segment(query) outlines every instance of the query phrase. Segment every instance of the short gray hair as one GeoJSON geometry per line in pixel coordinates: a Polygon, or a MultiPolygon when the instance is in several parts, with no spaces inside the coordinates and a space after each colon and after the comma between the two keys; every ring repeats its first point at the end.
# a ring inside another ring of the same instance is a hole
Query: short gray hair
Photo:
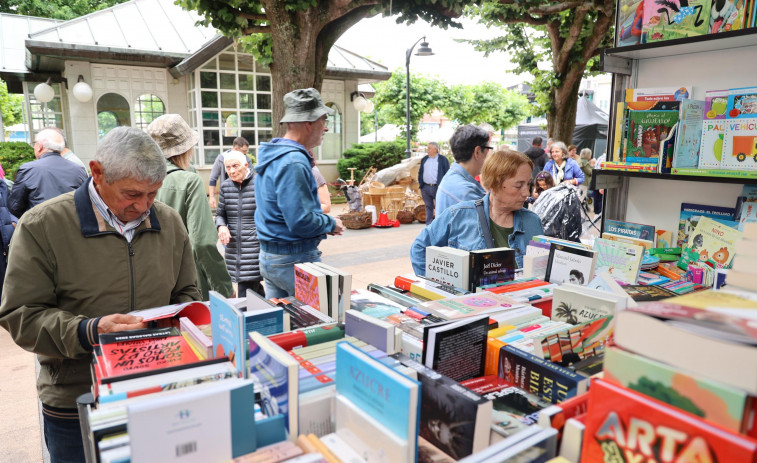
{"type": "Polygon", "coordinates": [[[39,143],[48,151],[59,153],[65,148],[65,143],[64,139],[57,129],[53,128],[45,128],[38,132],[35,138],[35,143],[39,143]]]}
{"type": "Polygon", "coordinates": [[[439,152],[439,146],[437,142],[433,141],[427,143],[427,147],[430,146],[434,146],[439,152]]]}
{"type": "Polygon", "coordinates": [[[127,178],[134,179],[138,181],[148,181],[153,184],[162,181],[166,175],[166,166],[162,151],[155,141],[144,131],[129,127],[116,127],[107,134],[98,144],[95,156],[95,161],[99,162],[104,170],[106,183],[110,183],[127,178]]]}
{"type": "MultiPolygon", "coordinates": [[[[568,159],[569,155],[568,147],[567,146],[564,142],[560,141],[556,141],[551,145],[551,149],[557,148],[561,150],[562,152],[562,159],[568,159]]],[[[550,151],[550,155],[551,157],[551,153],[550,151]]]]}

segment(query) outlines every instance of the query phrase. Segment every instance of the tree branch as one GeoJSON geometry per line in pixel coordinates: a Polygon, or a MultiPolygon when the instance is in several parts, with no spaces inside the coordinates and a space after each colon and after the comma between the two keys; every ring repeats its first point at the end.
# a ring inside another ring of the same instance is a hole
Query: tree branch
{"type": "Polygon", "coordinates": [[[559,54],[554,57],[559,57],[558,68],[563,69],[566,67],[572,51],[580,37],[583,26],[583,22],[587,12],[587,7],[579,7],[572,17],[572,23],[567,36],[560,47],[559,54]]]}
{"type": "Polygon", "coordinates": [[[253,14],[240,12],[238,15],[240,17],[248,20],[259,21],[268,21],[267,15],[263,14],[253,14]]]}
{"type": "Polygon", "coordinates": [[[583,58],[585,62],[594,56],[599,54],[598,47],[604,38],[608,30],[612,24],[612,18],[606,15],[602,15],[596,21],[590,37],[587,41],[584,49],[583,58]]]}
{"type": "Polygon", "coordinates": [[[255,33],[270,33],[271,29],[270,26],[254,26],[243,29],[242,31],[244,35],[247,35],[255,33]]]}
{"type": "Polygon", "coordinates": [[[585,4],[583,1],[574,1],[572,2],[565,2],[554,5],[543,6],[528,8],[529,14],[548,15],[556,14],[561,12],[578,8],[585,4]]]}
{"type": "Polygon", "coordinates": [[[517,18],[507,18],[501,15],[497,18],[503,23],[508,24],[513,24],[524,23],[535,26],[544,26],[548,24],[548,18],[538,18],[530,16],[526,16],[517,18]]]}

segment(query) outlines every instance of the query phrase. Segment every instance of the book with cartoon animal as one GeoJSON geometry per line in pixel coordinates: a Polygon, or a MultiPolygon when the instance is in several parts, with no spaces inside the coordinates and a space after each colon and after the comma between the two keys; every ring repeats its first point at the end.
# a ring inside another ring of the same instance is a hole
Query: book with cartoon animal
{"type": "Polygon", "coordinates": [[[711,6],[711,0],[645,0],[644,5],[641,43],[648,43],[708,34],[710,27],[709,23],[711,6]]]}
{"type": "Polygon", "coordinates": [[[677,247],[682,248],[688,242],[690,234],[696,227],[701,217],[706,217],[711,218],[722,224],[730,227],[737,228],[738,224],[734,219],[735,209],[733,208],[689,203],[682,203],[679,221],[678,236],[676,242],[677,247]]]}
{"type": "Polygon", "coordinates": [[[681,168],[685,167],[690,168],[696,168],[698,165],[705,106],[705,102],[701,100],[684,99],[681,103],[679,115],[679,121],[678,132],[676,138],[672,167],[681,168]]]}
{"type": "Polygon", "coordinates": [[[747,5],[747,0],[713,0],[711,8],[709,22],[709,27],[710,33],[716,33],[742,29],[746,27],[745,24],[749,10],[753,5],[747,5]]]}
{"type": "Polygon", "coordinates": [[[626,162],[657,164],[661,153],[661,141],[667,138],[678,119],[678,111],[637,111],[633,110],[629,112],[628,129],[628,135],[626,147],[626,162]]]}
{"type": "Polygon", "coordinates": [[[618,17],[617,36],[617,42],[616,46],[620,47],[636,45],[640,43],[642,33],[644,0],[620,0],[617,13],[618,17]]]}
{"type": "Polygon", "coordinates": [[[728,89],[721,89],[717,90],[705,90],[705,109],[704,118],[708,120],[717,119],[725,119],[728,105],[728,89]]]}
{"type": "Polygon", "coordinates": [[[752,118],[757,117],[757,87],[744,87],[742,88],[733,88],[728,91],[728,103],[726,113],[727,118],[731,119],[744,118],[752,118]]]}
{"type": "Polygon", "coordinates": [[[722,224],[708,217],[702,217],[694,230],[690,235],[686,247],[682,253],[681,261],[688,259],[693,262],[698,255],[698,261],[713,261],[717,268],[729,268],[734,255],[734,250],[736,243],[742,238],[742,233],[736,229],[722,224]]]}
{"type": "MultiPolygon", "coordinates": [[[[725,169],[744,170],[757,170],[757,117],[737,119],[727,119],[724,121],[725,125],[725,131],[722,148],[722,159],[721,167],[725,169]]],[[[755,94],[755,109],[757,112],[757,94],[755,94]]]]}

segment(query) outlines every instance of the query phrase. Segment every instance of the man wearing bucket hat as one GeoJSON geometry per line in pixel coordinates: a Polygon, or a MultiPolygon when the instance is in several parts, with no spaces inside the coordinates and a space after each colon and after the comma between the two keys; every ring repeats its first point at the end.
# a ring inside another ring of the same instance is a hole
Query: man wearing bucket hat
{"type": "Polygon", "coordinates": [[[214,290],[227,297],[233,295],[232,283],[223,257],[218,251],[217,246],[218,236],[201,177],[196,173],[188,171],[193,154],[193,148],[200,136],[177,114],[166,114],[155,119],[147,128],[147,132],[162,150],[166,164],[167,175],[157,195],[156,199],[168,205],[177,211],[185,224],[193,251],[198,280],[198,286],[205,301],[209,300],[209,291],[214,290]]]}
{"type": "Polygon", "coordinates": [[[264,278],[266,297],[271,298],[285,297],[294,294],[294,264],[302,262],[316,262],[321,260],[318,245],[326,234],[340,235],[344,230],[341,220],[329,216],[323,213],[318,199],[316,183],[312,171],[314,160],[308,151],[320,145],[327,129],[326,118],[335,112],[324,104],[318,91],[313,88],[294,90],[284,96],[285,115],[280,122],[287,124],[285,135],[262,144],[258,151],[258,163],[255,167],[255,194],[257,207],[255,217],[261,250],[259,258],[261,273],[264,278]]]}

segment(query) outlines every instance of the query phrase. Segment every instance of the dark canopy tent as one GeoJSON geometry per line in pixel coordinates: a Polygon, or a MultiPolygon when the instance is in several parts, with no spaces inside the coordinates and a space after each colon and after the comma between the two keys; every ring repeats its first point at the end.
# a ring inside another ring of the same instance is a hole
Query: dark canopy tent
{"type": "MultiPolygon", "coordinates": [[[[608,125],[609,116],[587,98],[584,96],[579,98],[577,103],[576,124],[573,135],[572,144],[577,145],[579,153],[582,148],[590,148],[595,158],[601,155],[606,150],[608,125]]],[[[517,149],[522,152],[531,147],[532,141],[535,136],[541,136],[544,141],[541,147],[546,147],[547,134],[545,130],[537,125],[518,125],[518,134],[517,149]]]]}

